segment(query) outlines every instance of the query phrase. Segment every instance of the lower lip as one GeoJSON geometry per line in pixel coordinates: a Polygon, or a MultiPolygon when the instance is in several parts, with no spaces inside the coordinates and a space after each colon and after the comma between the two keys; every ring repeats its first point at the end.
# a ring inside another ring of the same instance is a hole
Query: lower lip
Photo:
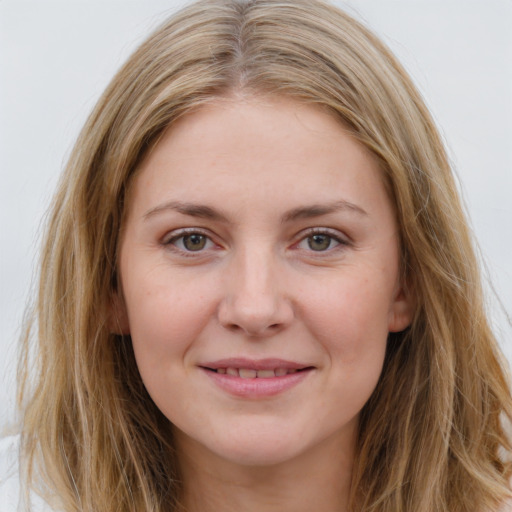
{"type": "Polygon", "coordinates": [[[203,368],[203,370],[215,384],[225,391],[237,397],[252,398],[262,398],[274,396],[284,392],[296,386],[309,376],[313,369],[308,369],[276,377],[266,378],[256,378],[244,379],[240,377],[224,374],[220,374],[214,371],[208,370],[203,368]]]}

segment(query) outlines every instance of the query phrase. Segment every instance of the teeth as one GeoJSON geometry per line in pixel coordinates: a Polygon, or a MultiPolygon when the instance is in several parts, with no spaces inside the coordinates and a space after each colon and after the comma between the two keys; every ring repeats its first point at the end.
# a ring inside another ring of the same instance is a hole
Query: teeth
{"type": "Polygon", "coordinates": [[[255,378],[257,375],[257,370],[247,369],[239,369],[239,373],[240,377],[244,379],[255,378]]]}
{"type": "Polygon", "coordinates": [[[271,378],[276,376],[274,370],[258,370],[257,373],[257,377],[260,378],[271,378]]]}
{"type": "Polygon", "coordinates": [[[229,367],[227,368],[219,368],[215,371],[220,374],[226,374],[232,376],[239,377],[244,379],[263,378],[268,378],[279,377],[283,376],[297,372],[297,370],[295,369],[277,368],[273,370],[272,369],[266,370],[259,370],[240,368],[241,369],[229,367]]]}

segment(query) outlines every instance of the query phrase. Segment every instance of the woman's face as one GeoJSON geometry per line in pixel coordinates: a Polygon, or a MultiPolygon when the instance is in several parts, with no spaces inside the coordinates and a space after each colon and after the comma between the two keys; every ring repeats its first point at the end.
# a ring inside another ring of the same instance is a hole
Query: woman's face
{"type": "Polygon", "coordinates": [[[410,322],[410,306],[399,281],[399,244],[393,209],[374,158],[334,118],[317,108],[285,99],[246,98],[218,100],[174,124],[145,159],[133,184],[120,254],[121,295],[117,299],[117,312],[123,332],[131,335],[139,372],[152,399],[173,425],[180,447],[194,446],[195,454],[219,457],[239,464],[262,465],[282,463],[332,441],[350,448],[353,443],[359,413],[375,387],[382,368],[388,332],[403,330],[410,322]]]}

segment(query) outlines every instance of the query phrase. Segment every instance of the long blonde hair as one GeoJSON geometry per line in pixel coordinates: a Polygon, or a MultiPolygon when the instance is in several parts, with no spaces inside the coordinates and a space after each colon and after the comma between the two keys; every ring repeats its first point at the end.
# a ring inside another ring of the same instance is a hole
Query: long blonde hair
{"type": "Polygon", "coordinates": [[[181,483],[168,422],[146,393],[137,369],[129,339],[111,333],[109,317],[112,295],[117,286],[116,267],[119,234],[122,229],[125,197],[139,161],[171,122],[217,97],[239,91],[255,94],[283,95],[318,105],[337,116],[379,160],[388,191],[393,200],[401,236],[403,277],[416,297],[416,313],[410,329],[390,336],[383,373],[371,398],[362,411],[352,487],[351,510],[370,512],[468,512],[493,510],[509,496],[510,463],[505,460],[512,447],[502,425],[512,416],[509,386],[496,343],[486,318],[477,260],[445,150],[430,115],[409,77],[384,45],[364,26],[329,4],[314,0],[202,0],[180,11],[156,30],[119,71],[92,113],[77,142],[53,202],[42,257],[39,290],[32,321],[27,326],[21,363],[19,403],[23,410],[22,445],[25,480],[41,483],[39,491],[52,496],[67,511],[99,512],[179,510],[181,483]],[[36,352],[35,380],[30,379],[32,349],[36,352]]]}

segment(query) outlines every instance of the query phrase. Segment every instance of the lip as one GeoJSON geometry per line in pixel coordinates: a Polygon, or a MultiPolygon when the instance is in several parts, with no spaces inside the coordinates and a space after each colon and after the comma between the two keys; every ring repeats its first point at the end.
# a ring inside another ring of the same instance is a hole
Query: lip
{"type": "Polygon", "coordinates": [[[284,368],[288,370],[300,370],[311,366],[311,365],[275,358],[256,359],[242,358],[228,358],[205,363],[200,365],[200,367],[213,369],[233,367],[234,368],[243,368],[257,370],[269,370],[277,368],[284,368]]]}
{"type": "Polygon", "coordinates": [[[222,390],[237,397],[258,399],[275,396],[293,388],[306,379],[314,371],[314,366],[281,359],[271,358],[257,360],[244,358],[228,358],[200,364],[199,368],[222,390]],[[267,378],[247,378],[226,374],[221,374],[214,371],[220,368],[240,368],[254,370],[272,370],[278,368],[296,371],[284,375],[267,378]]]}

